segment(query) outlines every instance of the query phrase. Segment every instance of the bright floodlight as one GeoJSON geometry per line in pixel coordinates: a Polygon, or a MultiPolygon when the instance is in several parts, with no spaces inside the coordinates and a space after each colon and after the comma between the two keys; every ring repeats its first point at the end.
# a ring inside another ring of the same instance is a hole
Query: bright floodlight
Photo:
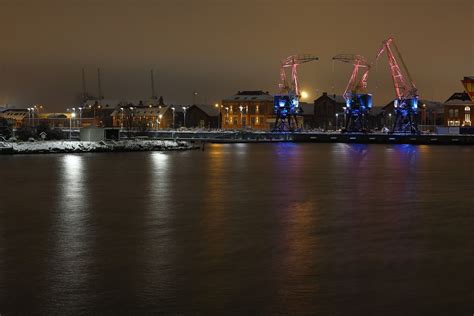
{"type": "Polygon", "coordinates": [[[309,96],[309,95],[306,91],[302,91],[301,93],[301,97],[304,99],[308,98],[309,96]]]}

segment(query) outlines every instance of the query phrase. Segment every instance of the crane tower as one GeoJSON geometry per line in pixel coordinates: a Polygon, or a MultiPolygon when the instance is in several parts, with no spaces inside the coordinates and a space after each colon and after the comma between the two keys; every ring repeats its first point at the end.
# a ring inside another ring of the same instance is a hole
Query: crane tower
{"type": "Polygon", "coordinates": [[[395,121],[392,130],[392,132],[419,134],[417,123],[418,107],[418,98],[417,89],[397,47],[392,36],[388,39],[382,42],[382,46],[377,55],[377,61],[384,52],[386,52],[396,96],[394,101],[395,115],[395,121]]]}
{"type": "Polygon", "coordinates": [[[372,106],[372,95],[365,92],[367,88],[367,80],[371,65],[363,56],[351,54],[340,54],[333,57],[333,60],[351,64],[354,66],[351,76],[342,97],[346,100],[346,105],[344,110],[346,115],[345,129],[342,131],[353,132],[367,132],[368,130],[367,118],[372,106]],[[359,76],[361,69],[365,69],[360,79],[359,76]]]}
{"type": "Polygon", "coordinates": [[[297,69],[297,65],[319,59],[318,57],[306,54],[304,55],[292,55],[288,57],[281,62],[280,73],[280,81],[279,85],[280,93],[274,97],[274,112],[276,116],[274,131],[284,132],[285,131],[293,131],[298,128],[297,116],[301,111],[299,104],[299,98],[300,96],[299,91],[297,69]],[[288,68],[291,68],[291,79],[289,83],[286,73],[288,68]]]}

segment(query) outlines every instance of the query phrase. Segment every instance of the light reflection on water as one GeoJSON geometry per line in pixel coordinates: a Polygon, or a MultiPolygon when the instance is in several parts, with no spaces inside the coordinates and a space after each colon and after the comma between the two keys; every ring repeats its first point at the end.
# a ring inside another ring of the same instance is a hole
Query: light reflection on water
{"type": "Polygon", "coordinates": [[[172,225],[173,215],[173,207],[172,192],[173,188],[169,179],[171,170],[170,161],[173,158],[167,153],[156,152],[152,153],[148,156],[150,169],[149,172],[149,189],[143,231],[143,253],[141,254],[143,262],[143,269],[141,273],[143,288],[139,291],[143,293],[140,304],[153,304],[157,298],[161,298],[162,303],[170,304],[170,300],[174,298],[172,291],[174,282],[173,267],[175,260],[175,232],[172,225]]]}
{"type": "Polygon", "coordinates": [[[88,220],[90,210],[88,209],[89,197],[87,175],[87,167],[84,156],[69,154],[61,156],[60,173],[61,177],[57,180],[59,184],[59,190],[57,200],[58,204],[54,212],[55,216],[50,243],[52,248],[49,265],[50,270],[48,274],[52,276],[48,286],[48,294],[51,306],[59,303],[74,306],[72,310],[79,309],[87,304],[88,300],[87,296],[75,297],[69,300],[67,293],[72,290],[85,293],[87,283],[92,277],[89,273],[90,263],[90,246],[88,242],[94,234],[94,228],[88,220]]]}
{"type": "MultiPolygon", "coordinates": [[[[37,211],[34,206],[39,199],[7,204],[14,206],[0,212],[4,218],[0,227],[19,227],[27,223],[29,228],[0,236],[0,253],[11,257],[1,265],[0,304],[8,312],[30,314],[39,311],[48,314],[112,313],[221,314],[403,314],[462,313],[471,312],[474,256],[472,180],[468,171],[472,169],[472,150],[461,147],[395,145],[319,144],[278,144],[207,145],[205,151],[75,155],[52,155],[43,158],[59,166],[59,172],[44,172],[40,169],[22,173],[27,159],[21,155],[10,161],[4,175],[14,183],[24,179],[42,195],[44,188],[56,188],[55,206],[37,211]],[[49,232],[49,243],[43,243],[26,257],[12,250],[34,240],[44,232],[49,232]],[[31,279],[44,281],[31,290],[22,286],[12,287],[20,272],[29,270],[31,279]],[[46,268],[34,269],[46,260],[46,268]],[[10,292],[1,287],[4,283],[10,286],[10,292]],[[34,226],[27,221],[35,217],[34,226]],[[36,300],[34,305],[24,304],[36,300]]],[[[13,187],[3,187],[3,198],[16,195],[13,187]]]]}

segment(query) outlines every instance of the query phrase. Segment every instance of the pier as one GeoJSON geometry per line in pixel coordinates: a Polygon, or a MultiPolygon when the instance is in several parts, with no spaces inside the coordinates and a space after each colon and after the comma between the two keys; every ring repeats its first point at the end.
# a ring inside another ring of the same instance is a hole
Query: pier
{"type": "Polygon", "coordinates": [[[351,143],[374,144],[403,144],[426,145],[474,145],[474,135],[451,135],[429,134],[414,135],[408,134],[344,133],[301,132],[289,133],[263,132],[251,132],[239,131],[233,132],[227,131],[223,132],[217,131],[203,131],[199,132],[177,131],[161,131],[149,133],[149,138],[162,139],[178,139],[193,142],[226,143],[253,143],[284,142],[307,143],[351,143]]]}

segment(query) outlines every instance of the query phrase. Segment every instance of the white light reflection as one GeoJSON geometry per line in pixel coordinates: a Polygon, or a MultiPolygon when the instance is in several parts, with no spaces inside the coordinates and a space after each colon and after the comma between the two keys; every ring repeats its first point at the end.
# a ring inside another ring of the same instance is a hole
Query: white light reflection
{"type": "Polygon", "coordinates": [[[143,231],[144,236],[143,255],[145,268],[141,271],[141,275],[143,286],[144,299],[147,301],[155,299],[158,292],[162,294],[175,288],[173,284],[173,276],[168,273],[163,273],[163,271],[168,271],[173,266],[175,258],[174,254],[175,248],[175,235],[171,218],[173,215],[173,203],[177,203],[172,197],[172,182],[170,175],[170,170],[172,163],[169,153],[153,152],[147,157],[150,157],[149,163],[150,171],[149,190],[147,196],[147,208],[145,224],[143,231]]]}
{"type": "Polygon", "coordinates": [[[50,279],[51,284],[49,287],[51,297],[57,297],[60,305],[63,300],[71,301],[75,302],[71,304],[78,307],[85,302],[71,297],[67,297],[64,293],[68,293],[72,295],[76,292],[83,290],[87,280],[86,276],[91,274],[87,272],[90,267],[90,246],[87,240],[87,230],[91,230],[87,222],[88,218],[88,194],[85,165],[83,155],[63,155],[61,163],[59,190],[59,195],[57,198],[56,219],[52,230],[53,240],[50,242],[55,245],[52,257],[50,279]]]}
{"type": "Polygon", "coordinates": [[[152,168],[151,173],[152,178],[151,181],[151,190],[150,197],[151,203],[150,203],[152,215],[156,216],[161,217],[166,215],[169,208],[168,206],[169,200],[169,188],[170,184],[168,180],[169,162],[169,157],[167,153],[155,152],[151,156],[151,164],[152,168]]]}

